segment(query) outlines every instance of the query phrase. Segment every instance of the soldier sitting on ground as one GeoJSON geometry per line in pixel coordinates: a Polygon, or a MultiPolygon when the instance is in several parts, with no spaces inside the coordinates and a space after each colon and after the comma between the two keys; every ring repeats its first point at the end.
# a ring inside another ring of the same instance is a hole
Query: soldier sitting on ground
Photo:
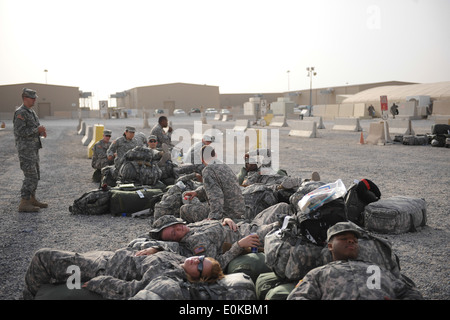
{"type": "Polygon", "coordinates": [[[180,215],[184,220],[192,222],[202,220],[207,218],[219,220],[227,217],[233,219],[243,219],[245,212],[245,205],[243,196],[237,181],[236,176],[230,167],[216,158],[215,149],[208,145],[202,146],[202,162],[205,166],[201,173],[203,185],[192,191],[185,192],[183,195],[187,200],[198,197],[205,205],[200,202],[194,205],[186,204],[180,210],[180,215]]]}
{"type": "Polygon", "coordinates": [[[108,158],[107,154],[107,150],[108,150],[111,144],[110,140],[112,132],[113,131],[105,129],[103,132],[103,138],[93,145],[92,150],[93,152],[91,165],[95,170],[92,177],[93,182],[101,182],[101,169],[106,166],[114,164],[108,158]]]}
{"type": "Polygon", "coordinates": [[[348,222],[340,222],[329,228],[327,232],[328,249],[332,253],[333,261],[323,266],[314,269],[308,272],[289,295],[287,300],[351,300],[355,299],[374,300],[407,299],[422,299],[422,295],[415,287],[412,281],[403,276],[399,276],[386,269],[379,267],[372,262],[363,261],[358,259],[359,248],[358,243],[358,239],[361,235],[352,223],[348,222]]]}

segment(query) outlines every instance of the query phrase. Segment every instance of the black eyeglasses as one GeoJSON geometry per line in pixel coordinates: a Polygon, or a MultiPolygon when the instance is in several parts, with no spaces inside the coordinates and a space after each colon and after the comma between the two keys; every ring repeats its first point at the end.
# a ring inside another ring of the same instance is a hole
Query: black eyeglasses
{"type": "Polygon", "coordinates": [[[156,143],[158,141],[156,140],[152,140],[154,139],[148,141],[151,143],[156,143]]]}
{"type": "Polygon", "coordinates": [[[200,262],[199,263],[197,267],[197,268],[199,272],[199,277],[203,276],[202,275],[203,267],[203,263],[205,256],[199,256],[198,258],[200,262]]]}

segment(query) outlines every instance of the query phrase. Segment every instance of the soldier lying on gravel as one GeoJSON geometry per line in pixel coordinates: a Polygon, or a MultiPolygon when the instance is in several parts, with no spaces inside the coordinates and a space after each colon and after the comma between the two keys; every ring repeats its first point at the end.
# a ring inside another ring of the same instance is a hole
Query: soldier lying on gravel
{"type": "Polygon", "coordinates": [[[188,224],[184,221],[172,215],[165,215],[156,220],[153,224],[153,228],[147,236],[133,240],[129,245],[134,248],[140,248],[151,254],[160,250],[169,250],[177,252],[184,256],[200,255],[204,255],[212,257],[218,260],[222,268],[225,269],[229,262],[244,252],[250,247],[262,247],[264,242],[265,235],[272,230],[280,227],[280,223],[286,215],[292,215],[292,206],[286,203],[280,203],[266,209],[260,213],[250,222],[241,221],[236,223],[228,217],[221,221],[217,220],[204,220],[197,222],[188,224]],[[175,242],[176,246],[172,246],[175,242]]]}
{"type": "Polygon", "coordinates": [[[105,299],[127,299],[132,298],[140,291],[150,285],[150,288],[162,282],[161,277],[164,277],[164,288],[160,289],[164,292],[154,292],[157,296],[169,299],[183,299],[183,293],[181,288],[186,288],[191,283],[201,282],[208,283],[215,283],[224,277],[221,267],[215,259],[203,256],[187,258],[169,251],[164,251],[149,255],[139,254],[131,248],[123,248],[114,252],[106,251],[95,251],[82,254],[54,249],[41,249],[37,251],[32,259],[25,276],[25,288],[23,293],[24,299],[34,299],[41,286],[51,283],[66,284],[71,273],[67,271],[69,267],[79,267],[80,282],[86,282],[82,287],[100,295],[105,299]]]}
{"type": "Polygon", "coordinates": [[[355,225],[350,222],[340,222],[329,228],[327,232],[328,249],[332,253],[333,261],[325,265],[309,271],[288,296],[288,300],[352,300],[356,299],[373,300],[409,299],[424,299],[411,280],[403,276],[399,276],[386,269],[379,267],[372,262],[358,260],[359,249],[358,240],[361,236],[355,225]]]}

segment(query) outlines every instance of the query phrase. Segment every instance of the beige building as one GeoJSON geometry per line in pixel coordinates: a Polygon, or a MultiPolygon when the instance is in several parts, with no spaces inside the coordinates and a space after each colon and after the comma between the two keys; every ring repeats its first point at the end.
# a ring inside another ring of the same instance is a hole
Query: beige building
{"type": "Polygon", "coordinates": [[[131,109],[144,110],[147,112],[151,112],[156,109],[164,109],[166,114],[173,115],[174,109],[181,109],[187,112],[192,108],[213,108],[220,109],[220,95],[218,86],[201,85],[182,83],[173,83],[168,84],[140,87],[130,89],[123,92],[119,92],[110,96],[116,98],[116,102],[117,108],[124,109],[131,109]]]}
{"type": "Polygon", "coordinates": [[[29,88],[37,91],[38,98],[36,99],[34,109],[40,118],[47,118],[51,117],[60,118],[74,118],[78,117],[79,101],[79,87],[74,87],[64,86],[33,83],[23,83],[21,84],[4,85],[0,86],[0,119],[8,119],[12,120],[15,111],[17,107],[21,106],[22,102],[22,98],[21,96],[23,88],[29,88]]]}

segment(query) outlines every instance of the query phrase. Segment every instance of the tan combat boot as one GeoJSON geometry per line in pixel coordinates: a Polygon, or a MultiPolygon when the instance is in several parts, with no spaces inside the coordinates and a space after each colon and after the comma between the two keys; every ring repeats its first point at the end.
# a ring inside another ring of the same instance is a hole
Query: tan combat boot
{"type": "Polygon", "coordinates": [[[19,206],[18,211],[21,212],[39,212],[39,207],[37,207],[31,204],[31,200],[24,199],[22,198],[20,203],[19,206]]]}
{"type": "Polygon", "coordinates": [[[47,205],[49,204],[40,202],[34,197],[36,196],[31,196],[30,199],[32,205],[40,208],[46,208],[49,206],[47,205]]]}

